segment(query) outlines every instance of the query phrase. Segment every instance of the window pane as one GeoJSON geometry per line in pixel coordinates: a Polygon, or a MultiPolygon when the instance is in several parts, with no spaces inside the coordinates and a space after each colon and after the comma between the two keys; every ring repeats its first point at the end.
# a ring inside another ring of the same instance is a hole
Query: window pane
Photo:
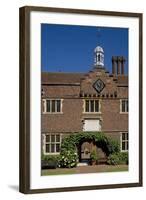
{"type": "Polygon", "coordinates": [[[128,142],[126,142],[126,150],[128,150],[128,142]]]}
{"type": "Polygon", "coordinates": [[[122,100],[122,112],[125,112],[125,100],[122,100]]]}
{"type": "Polygon", "coordinates": [[[46,144],[46,153],[49,153],[50,151],[50,144],[46,144]]]}
{"type": "Polygon", "coordinates": [[[122,150],[125,150],[125,142],[122,142],[122,150]]]}
{"type": "Polygon", "coordinates": [[[50,142],[50,135],[46,135],[46,142],[50,142]]]}
{"type": "Polygon", "coordinates": [[[60,152],[60,144],[56,144],[56,152],[60,152]]]}
{"type": "Polygon", "coordinates": [[[85,112],[89,112],[89,100],[86,100],[85,104],[86,102],[85,107],[85,112]]]}
{"type": "Polygon", "coordinates": [[[61,101],[59,100],[57,100],[57,112],[60,112],[61,110],[61,101]]]}
{"type": "Polygon", "coordinates": [[[42,112],[46,112],[45,109],[45,102],[46,104],[45,100],[42,100],[42,112]]]}
{"type": "Polygon", "coordinates": [[[122,140],[125,140],[126,139],[125,134],[126,133],[122,133],[122,140]]]}
{"type": "Polygon", "coordinates": [[[50,112],[50,100],[46,100],[46,111],[49,112],[50,112]]]}
{"type": "Polygon", "coordinates": [[[56,135],[56,142],[60,142],[60,135],[56,135]]]}
{"type": "Polygon", "coordinates": [[[126,112],[128,112],[128,99],[126,102],[126,112]]]}
{"type": "Polygon", "coordinates": [[[51,151],[52,153],[55,152],[55,144],[51,144],[51,151]]]}
{"type": "Polygon", "coordinates": [[[90,103],[90,112],[94,112],[94,100],[91,100],[90,103]]]}
{"type": "Polygon", "coordinates": [[[55,112],[55,100],[52,100],[52,112],[55,112]]]}
{"type": "Polygon", "coordinates": [[[126,140],[128,140],[128,133],[124,133],[126,134],[126,140]]]}
{"type": "Polygon", "coordinates": [[[55,142],[55,135],[51,135],[51,142],[55,142]]]}
{"type": "Polygon", "coordinates": [[[95,112],[99,112],[99,101],[97,100],[95,100],[95,112]]]}

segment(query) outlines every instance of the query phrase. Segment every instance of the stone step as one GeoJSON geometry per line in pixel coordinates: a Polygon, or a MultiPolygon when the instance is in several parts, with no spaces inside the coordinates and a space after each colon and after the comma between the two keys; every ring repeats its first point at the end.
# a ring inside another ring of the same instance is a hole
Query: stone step
{"type": "Polygon", "coordinates": [[[77,166],[88,166],[88,163],[84,162],[80,163],[78,163],[77,166]]]}

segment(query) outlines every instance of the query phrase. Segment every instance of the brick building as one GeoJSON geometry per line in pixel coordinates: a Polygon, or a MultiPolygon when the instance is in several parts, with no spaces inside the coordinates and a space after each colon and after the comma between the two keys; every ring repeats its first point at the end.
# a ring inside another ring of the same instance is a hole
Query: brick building
{"type": "MultiPolygon", "coordinates": [[[[55,154],[59,153],[62,138],[70,134],[78,134],[79,132],[94,131],[102,131],[104,134],[116,139],[120,142],[121,147],[121,151],[128,151],[128,77],[124,72],[124,66],[125,60],[123,56],[112,56],[112,73],[109,73],[104,65],[104,52],[102,47],[97,46],[94,51],[95,57],[93,69],[86,73],[64,73],[60,72],[58,73],[42,72],[42,115],[41,119],[42,147],[43,154],[55,154]]],[[[80,153],[80,160],[89,159],[91,150],[94,145],[91,141],[85,141],[81,144],[80,153]]],[[[102,148],[96,147],[101,157],[105,155],[102,148]]]]}

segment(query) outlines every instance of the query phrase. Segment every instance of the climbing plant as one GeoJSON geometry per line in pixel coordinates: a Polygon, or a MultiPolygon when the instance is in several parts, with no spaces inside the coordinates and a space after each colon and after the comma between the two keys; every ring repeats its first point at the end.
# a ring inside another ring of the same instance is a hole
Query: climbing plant
{"type": "Polygon", "coordinates": [[[90,141],[94,142],[97,146],[102,148],[102,149],[106,154],[108,156],[111,154],[116,153],[120,151],[120,146],[118,142],[114,140],[109,137],[105,136],[103,133],[99,132],[80,132],[82,133],[74,134],[64,138],[62,142],[60,155],[59,162],[59,167],[66,167],[64,168],[76,167],[78,160],[78,156],[77,152],[79,147],[82,142],[86,141],[90,141]]]}
{"type": "Polygon", "coordinates": [[[61,148],[61,152],[70,150],[77,151],[77,149],[81,142],[88,140],[95,142],[97,146],[101,147],[106,154],[107,156],[113,153],[119,152],[120,150],[120,146],[118,141],[114,140],[111,138],[107,136],[105,136],[105,134],[101,132],[81,132],[77,134],[73,134],[69,136],[64,138],[62,142],[61,148]]]}

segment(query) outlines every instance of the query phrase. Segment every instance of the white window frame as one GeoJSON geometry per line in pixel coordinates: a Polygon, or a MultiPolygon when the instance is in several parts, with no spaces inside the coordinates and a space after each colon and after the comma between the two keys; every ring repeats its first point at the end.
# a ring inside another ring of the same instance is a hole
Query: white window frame
{"type": "MultiPolygon", "coordinates": [[[[127,150],[123,150],[122,147],[122,142],[123,142],[122,138],[122,134],[126,134],[124,133],[128,134],[128,132],[121,132],[120,135],[120,148],[121,152],[128,152],[128,148],[127,150]]],[[[128,140],[124,140],[124,142],[128,142],[129,144],[129,138],[128,136],[128,140]]]]}
{"type": "Polygon", "coordinates": [[[83,113],[92,114],[102,113],[101,112],[101,100],[100,99],[83,99],[83,113]],[[98,112],[92,112],[90,111],[91,109],[90,103],[91,105],[90,101],[94,100],[92,101],[94,101],[94,111],[95,111],[95,101],[98,101],[99,103],[99,111],[98,112]],[[89,101],[89,112],[86,112],[86,101],[88,100],[89,101]]]}
{"type": "MultiPolygon", "coordinates": [[[[128,99],[120,99],[120,114],[128,114],[129,110],[127,113],[127,111],[123,112],[122,109],[122,101],[128,101],[128,99]]],[[[128,109],[129,109],[129,108],[128,107],[128,109]]]]}
{"type": "Polygon", "coordinates": [[[63,104],[63,99],[54,99],[47,98],[42,100],[43,104],[43,114],[63,114],[62,110],[63,104]],[[47,112],[47,100],[50,100],[51,104],[50,105],[51,108],[52,102],[54,100],[55,100],[55,112],[49,111],[51,112],[47,112]],[[57,100],[60,100],[60,112],[57,112],[57,100]]]}
{"type": "Polygon", "coordinates": [[[61,152],[56,152],[56,144],[60,144],[60,148],[61,146],[62,138],[62,134],[56,133],[54,134],[48,133],[46,134],[44,134],[44,155],[59,155],[60,153],[61,152]],[[55,151],[53,152],[49,151],[51,152],[46,152],[46,144],[50,144],[50,151],[51,149],[51,144],[54,144],[55,146],[55,151]],[[60,137],[60,142],[56,142],[56,135],[59,135],[60,137]],[[54,135],[55,137],[55,142],[51,142],[51,136],[54,135]],[[49,134],[50,139],[50,142],[46,142],[46,136],[48,136],[49,134]]]}

